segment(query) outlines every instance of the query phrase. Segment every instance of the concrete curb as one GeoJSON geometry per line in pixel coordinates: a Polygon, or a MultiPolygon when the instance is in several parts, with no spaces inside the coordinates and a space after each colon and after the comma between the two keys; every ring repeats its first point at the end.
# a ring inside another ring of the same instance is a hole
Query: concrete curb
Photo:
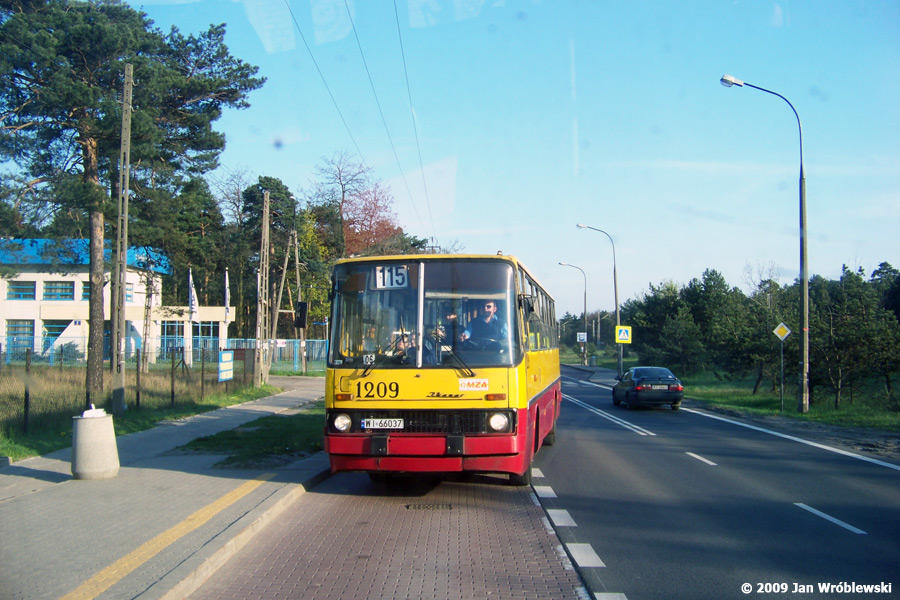
{"type": "Polygon", "coordinates": [[[186,598],[200,587],[247,544],[263,528],[275,519],[295,501],[307,491],[331,476],[326,456],[322,453],[298,462],[313,462],[310,472],[301,482],[287,484],[278,489],[258,506],[243,516],[216,537],[217,539],[200,550],[145,591],[135,597],[144,600],[180,600],[186,598]],[[327,464],[323,467],[318,464],[323,461],[327,464]]]}

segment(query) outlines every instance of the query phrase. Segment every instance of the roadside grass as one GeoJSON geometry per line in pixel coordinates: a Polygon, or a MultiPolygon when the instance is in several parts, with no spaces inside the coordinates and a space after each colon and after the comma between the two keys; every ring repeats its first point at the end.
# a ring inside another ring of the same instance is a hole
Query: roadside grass
{"type": "Polygon", "coordinates": [[[248,468],[268,466],[289,461],[321,451],[323,447],[323,426],[325,418],[324,401],[319,401],[304,406],[295,414],[265,416],[232,430],[197,439],[182,447],[181,450],[213,454],[223,454],[229,456],[215,466],[226,468],[248,468]]]}
{"type": "Polygon", "coordinates": [[[835,409],[833,396],[824,390],[816,390],[810,402],[809,413],[799,414],[796,386],[786,386],[784,396],[784,411],[781,407],[781,398],[777,390],[772,391],[771,386],[752,394],[754,379],[720,380],[712,373],[702,373],[696,375],[681,377],[685,387],[685,397],[699,401],[709,406],[759,416],[779,415],[794,419],[837,426],[865,428],[900,432],[900,412],[891,410],[884,398],[884,392],[876,383],[857,392],[851,400],[849,392],[843,395],[840,408],[835,409]]]}
{"type": "Polygon", "coordinates": [[[268,373],[272,376],[297,376],[320,377],[325,377],[325,368],[319,369],[308,368],[306,374],[304,374],[300,371],[289,370],[285,369],[273,369],[268,373]]]}
{"type": "MultiPolygon", "coordinates": [[[[698,374],[680,377],[685,387],[685,398],[698,401],[710,407],[745,415],[768,416],[778,415],[798,420],[845,427],[854,427],[895,432],[900,432],[900,412],[891,409],[886,399],[883,386],[876,381],[855,392],[852,398],[848,391],[843,394],[840,408],[835,409],[833,395],[826,390],[816,388],[807,414],[800,414],[797,409],[796,385],[786,385],[784,395],[784,411],[777,389],[773,390],[771,384],[761,387],[757,394],[752,393],[755,381],[752,377],[730,380],[718,379],[712,371],[698,374]]],[[[616,358],[614,352],[599,352],[596,359],[597,366],[613,370],[617,369],[616,358]]],[[[580,365],[581,356],[570,349],[561,349],[560,362],[564,364],[580,365]]],[[[640,363],[636,356],[626,357],[623,361],[623,368],[627,369],[640,363]]]]}
{"type": "MultiPolygon", "coordinates": [[[[161,421],[176,420],[228,406],[239,404],[278,393],[279,389],[269,385],[259,388],[245,387],[236,392],[227,394],[222,393],[210,394],[201,401],[185,402],[181,401],[174,407],[162,406],[126,411],[124,415],[114,417],[113,422],[116,435],[124,435],[152,428],[161,421]]],[[[34,456],[43,455],[72,446],[72,416],[66,412],[43,419],[26,434],[18,428],[8,427],[0,429],[0,456],[5,456],[15,461],[34,456]]]]}
{"type": "MultiPolygon", "coordinates": [[[[613,351],[603,350],[599,350],[589,354],[589,359],[592,354],[595,358],[596,366],[614,370],[617,370],[617,354],[613,351]]],[[[581,355],[572,348],[564,347],[560,349],[560,364],[581,365],[581,355]]],[[[626,370],[631,367],[639,364],[638,358],[634,356],[625,356],[623,359],[623,369],[626,370]]]]}

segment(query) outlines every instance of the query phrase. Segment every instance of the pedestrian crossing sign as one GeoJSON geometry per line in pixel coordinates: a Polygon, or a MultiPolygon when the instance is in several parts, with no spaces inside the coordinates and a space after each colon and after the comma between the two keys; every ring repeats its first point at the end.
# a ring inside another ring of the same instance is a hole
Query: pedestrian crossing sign
{"type": "Polygon", "coordinates": [[[625,344],[631,344],[631,336],[632,330],[631,326],[616,326],[616,343],[625,344]]]}

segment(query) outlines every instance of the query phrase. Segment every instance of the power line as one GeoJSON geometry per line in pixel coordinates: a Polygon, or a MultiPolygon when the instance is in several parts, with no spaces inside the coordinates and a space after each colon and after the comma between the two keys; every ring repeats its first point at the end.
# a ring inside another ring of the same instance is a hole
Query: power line
{"type": "MultiPolygon", "coordinates": [[[[393,153],[409,196],[410,202],[417,217],[422,224],[425,225],[422,220],[412,196],[412,194],[388,127],[378,96],[371,73],[368,66],[348,3],[344,0],[345,6],[361,57],[373,94],[384,127],[393,153]]],[[[432,232],[434,232],[434,224],[431,218],[432,232]]],[[[431,217],[430,205],[428,205],[429,217],[431,217]]]]}
{"type": "Polygon", "coordinates": [[[317,62],[294,14],[290,7],[289,0],[285,0],[285,4],[291,16],[293,22],[321,79],[332,102],[364,166],[368,168],[365,159],[335,98],[317,62]]]}
{"type": "Polygon", "coordinates": [[[400,45],[402,62],[403,66],[406,84],[415,139],[426,202],[432,226],[432,232],[434,236],[435,230],[426,181],[423,162],[416,121],[411,94],[411,90],[405,54],[401,32],[398,9],[396,0],[394,0],[394,5],[395,19],[397,26],[398,37],[400,45]]]}

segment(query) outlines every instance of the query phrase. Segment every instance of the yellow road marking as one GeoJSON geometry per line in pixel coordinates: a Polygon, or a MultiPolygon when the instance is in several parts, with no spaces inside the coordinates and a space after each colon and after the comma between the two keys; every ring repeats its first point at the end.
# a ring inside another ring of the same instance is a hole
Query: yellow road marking
{"type": "Polygon", "coordinates": [[[200,527],[221,511],[250,493],[265,482],[275,477],[275,473],[265,473],[244,484],[210,504],[194,513],[180,523],[155,537],[95,575],[76,589],[62,598],[62,600],[88,600],[94,598],[108,589],[164,549],[185,535],[200,527]]]}

